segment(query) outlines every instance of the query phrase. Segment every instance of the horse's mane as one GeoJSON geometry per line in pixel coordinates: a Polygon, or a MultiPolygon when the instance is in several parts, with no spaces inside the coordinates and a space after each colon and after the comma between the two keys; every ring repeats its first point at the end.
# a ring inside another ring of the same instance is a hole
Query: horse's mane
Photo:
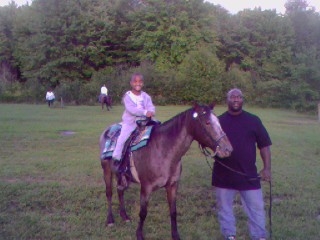
{"type": "Polygon", "coordinates": [[[171,123],[172,122],[179,121],[175,119],[180,119],[185,117],[183,116],[187,115],[185,114],[191,110],[191,108],[188,109],[184,111],[179,113],[173,117],[162,123],[161,125],[167,125],[171,123]]]}
{"type": "Polygon", "coordinates": [[[157,126],[157,130],[161,132],[161,131],[165,131],[171,128],[173,128],[172,132],[173,131],[177,131],[183,126],[182,124],[185,120],[188,115],[187,113],[191,111],[192,109],[190,108],[180,113],[164,122],[161,125],[157,126]]]}

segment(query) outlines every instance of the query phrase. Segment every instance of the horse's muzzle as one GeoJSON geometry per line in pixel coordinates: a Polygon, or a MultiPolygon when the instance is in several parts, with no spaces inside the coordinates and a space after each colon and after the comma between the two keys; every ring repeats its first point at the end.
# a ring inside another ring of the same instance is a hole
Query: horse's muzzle
{"type": "Polygon", "coordinates": [[[224,138],[220,140],[219,144],[216,148],[216,155],[221,158],[225,158],[230,156],[233,150],[233,148],[227,137],[225,136],[224,138]]]}

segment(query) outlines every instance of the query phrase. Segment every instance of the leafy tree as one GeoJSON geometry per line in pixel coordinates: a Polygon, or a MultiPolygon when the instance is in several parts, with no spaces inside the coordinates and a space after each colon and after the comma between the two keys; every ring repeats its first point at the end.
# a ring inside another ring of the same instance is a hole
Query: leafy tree
{"type": "Polygon", "coordinates": [[[1,64],[0,73],[0,78],[2,81],[13,82],[19,79],[20,73],[18,68],[17,63],[13,55],[14,50],[15,46],[14,35],[14,26],[16,15],[19,10],[14,2],[12,2],[7,6],[0,9],[0,66],[1,64]]]}
{"type": "Polygon", "coordinates": [[[143,1],[143,5],[133,16],[135,20],[132,28],[135,30],[129,39],[130,43],[138,49],[140,49],[139,56],[142,61],[147,60],[155,63],[159,68],[164,70],[177,67],[183,60],[188,52],[196,49],[198,45],[209,43],[213,44],[214,36],[214,20],[213,16],[209,14],[208,9],[203,5],[202,1],[198,0],[187,1],[183,0],[166,1],[149,0],[143,1]]]}
{"type": "Polygon", "coordinates": [[[319,80],[320,72],[319,66],[320,54],[320,43],[319,39],[320,35],[320,17],[319,13],[315,12],[314,8],[308,6],[307,1],[301,0],[291,1],[286,2],[286,13],[289,20],[290,20],[294,30],[294,35],[293,40],[294,42],[292,58],[290,81],[292,83],[291,88],[291,93],[294,98],[292,105],[296,109],[300,111],[305,111],[315,110],[320,97],[319,93],[320,91],[320,78],[319,80]]]}
{"type": "Polygon", "coordinates": [[[7,6],[0,8],[0,87],[1,99],[7,101],[23,101],[38,102],[43,100],[43,94],[48,86],[56,87],[55,92],[66,101],[78,104],[94,104],[99,89],[102,83],[108,83],[115,101],[120,102],[123,92],[128,89],[128,80],[133,71],[141,71],[147,79],[146,87],[158,104],[188,103],[194,100],[206,102],[213,100],[224,101],[224,93],[231,87],[241,87],[246,93],[246,97],[250,102],[265,106],[292,107],[300,111],[313,111],[319,98],[320,86],[319,80],[320,72],[319,60],[320,52],[320,14],[304,0],[289,0],[286,4],[286,13],[282,15],[273,10],[262,11],[260,7],[253,10],[246,9],[233,16],[221,7],[200,0],[34,0],[31,5],[19,7],[13,2],[7,6]]]}
{"type": "Polygon", "coordinates": [[[177,89],[179,93],[179,97],[182,103],[190,103],[196,100],[207,103],[211,102],[214,100],[220,102],[224,96],[222,80],[220,77],[224,69],[222,64],[213,52],[208,51],[208,49],[203,48],[196,51],[190,52],[179,67],[179,78],[177,83],[177,89]]]}

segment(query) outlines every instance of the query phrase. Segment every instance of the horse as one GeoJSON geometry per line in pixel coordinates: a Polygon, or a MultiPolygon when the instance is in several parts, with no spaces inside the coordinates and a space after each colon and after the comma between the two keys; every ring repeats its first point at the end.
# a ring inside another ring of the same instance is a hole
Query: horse
{"type": "MultiPolygon", "coordinates": [[[[173,240],[180,240],[177,224],[176,197],[178,188],[178,184],[182,170],[182,165],[181,160],[190,147],[192,142],[196,140],[202,148],[209,148],[218,156],[222,158],[230,156],[233,149],[226,135],[223,131],[217,118],[212,112],[214,105],[201,105],[195,102],[192,107],[161,124],[155,125],[152,131],[151,138],[146,146],[130,153],[130,168],[136,177],[125,175],[128,185],[125,189],[117,188],[119,203],[119,212],[122,219],[127,222],[131,221],[126,212],[124,200],[124,192],[131,183],[140,183],[140,203],[139,222],[136,231],[136,240],[144,240],[143,226],[147,215],[147,208],[151,193],[160,188],[165,188],[169,207],[171,223],[171,235],[173,240]]],[[[114,226],[114,219],[112,209],[112,185],[113,173],[111,170],[110,159],[101,160],[107,203],[107,218],[105,224],[107,226],[114,226]]],[[[100,157],[103,152],[107,138],[106,137],[110,128],[107,127],[101,134],[99,143],[100,147],[100,157]]],[[[118,178],[118,185],[121,180],[120,175],[116,174],[118,178]]]]}
{"type": "Polygon", "coordinates": [[[104,105],[106,105],[107,110],[109,111],[109,108],[112,108],[112,99],[110,95],[109,94],[107,95],[102,95],[101,94],[100,99],[102,110],[104,109],[104,105]]]}

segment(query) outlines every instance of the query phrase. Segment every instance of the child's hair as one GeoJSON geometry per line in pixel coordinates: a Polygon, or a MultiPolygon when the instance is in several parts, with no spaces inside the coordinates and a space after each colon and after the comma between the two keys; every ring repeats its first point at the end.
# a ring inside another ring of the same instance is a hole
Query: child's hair
{"type": "Polygon", "coordinates": [[[133,74],[132,75],[130,81],[131,83],[136,77],[140,77],[143,82],[144,80],[144,78],[142,74],[140,73],[135,73],[133,74]]]}

